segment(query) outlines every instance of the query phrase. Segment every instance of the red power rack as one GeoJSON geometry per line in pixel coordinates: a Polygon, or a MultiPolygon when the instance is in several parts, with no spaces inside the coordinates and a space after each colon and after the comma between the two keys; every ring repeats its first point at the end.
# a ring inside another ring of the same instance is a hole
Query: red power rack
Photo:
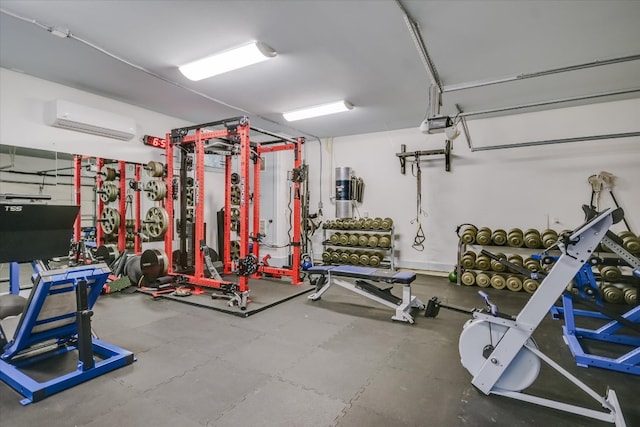
{"type": "MultiPolygon", "coordinates": [[[[142,165],[123,161],[117,161],[117,176],[119,177],[118,188],[118,212],[120,212],[120,220],[118,228],[118,236],[117,245],[118,251],[123,252],[126,250],[126,227],[125,214],[127,206],[127,165],[133,165],[135,176],[134,178],[136,182],[140,182],[142,165]]],[[[135,234],[133,251],[136,253],[142,253],[141,241],[139,234],[141,223],[140,210],[141,204],[140,191],[135,191],[134,201],[132,208],[134,211],[134,220],[135,234]]],[[[81,181],[82,175],[82,161],[91,157],[87,156],[74,155],[74,183],[75,201],[77,205],[81,205],[82,201],[81,181]]],[[[96,158],[96,165],[98,173],[96,175],[96,191],[101,191],[104,185],[105,181],[102,171],[105,165],[105,160],[101,158],[96,158]]],[[[79,213],[74,226],[74,238],[75,242],[81,241],[81,213],[79,213]]],[[[105,243],[105,234],[99,222],[96,227],[96,245],[99,246],[105,243]]],[[[102,219],[102,215],[105,208],[105,204],[101,197],[97,197],[97,216],[98,220],[102,219]]]]}
{"type": "Polygon", "coordinates": [[[260,219],[260,154],[288,150],[294,151],[294,170],[301,170],[303,138],[289,138],[251,127],[247,117],[238,117],[189,127],[174,129],[166,137],[166,184],[167,188],[166,209],[169,220],[165,236],[166,270],[168,275],[177,276],[177,280],[183,284],[188,284],[197,294],[205,291],[201,288],[215,288],[234,291],[239,296],[238,305],[245,309],[249,290],[248,277],[259,278],[267,275],[280,276],[290,276],[294,285],[300,285],[301,183],[293,180],[292,226],[293,230],[291,267],[273,267],[259,264],[260,248],[258,234],[260,219]],[[211,141],[222,142],[226,149],[225,173],[224,246],[222,257],[224,274],[238,273],[237,284],[206,275],[205,214],[205,151],[212,146],[211,141]],[[230,246],[232,229],[231,209],[232,163],[233,159],[239,160],[239,219],[236,224],[239,243],[239,259],[232,259],[230,246]],[[194,205],[193,219],[188,221],[185,205],[186,181],[192,179],[194,205]],[[260,143],[251,141],[251,131],[271,138],[268,142],[260,143]],[[177,227],[180,249],[174,252],[174,237],[177,227]],[[175,166],[174,154],[179,154],[180,168],[175,166]],[[186,261],[186,252],[192,251],[193,259],[186,261]],[[185,243],[191,231],[192,244],[185,243]],[[194,177],[188,177],[186,171],[190,168],[194,177]],[[253,164],[253,182],[251,182],[251,164],[253,164]],[[253,213],[253,224],[250,228],[250,218],[253,213]],[[178,209],[173,204],[179,200],[178,209]],[[249,208],[253,202],[253,212],[249,208]],[[175,176],[176,168],[180,174],[175,176]]]}

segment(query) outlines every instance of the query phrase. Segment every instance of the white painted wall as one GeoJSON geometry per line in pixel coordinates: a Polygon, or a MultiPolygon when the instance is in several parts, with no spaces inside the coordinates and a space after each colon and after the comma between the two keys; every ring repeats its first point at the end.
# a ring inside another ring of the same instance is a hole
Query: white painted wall
{"type": "MultiPolygon", "coordinates": [[[[401,175],[399,159],[395,155],[405,143],[408,151],[444,148],[444,135],[423,135],[416,128],[323,140],[322,178],[325,219],[334,218],[336,208],[329,198],[334,191],[333,171],[336,166],[350,166],[366,183],[364,202],[358,209],[360,215],[391,217],[395,221],[397,237],[395,242],[400,266],[427,270],[448,271],[456,264],[457,237],[455,231],[457,225],[467,222],[494,229],[515,227],[545,229],[548,225],[557,230],[574,228],[584,220],[580,205],[589,203],[591,188],[587,182],[589,176],[605,170],[619,177],[613,192],[626,212],[627,219],[635,233],[640,232],[640,137],[471,152],[463,135],[455,140],[451,172],[445,172],[443,155],[422,160],[422,205],[428,216],[421,218],[426,239],[424,252],[411,249],[417,226],[410,223],[416,216],[416,181],[408,165],[406,175],[401,175]]],[[[468,121],[474,147],[640,130],[640,99],[636,99],[481,120],[468,121]]],[[[319,159],[316,142],[315,146],[307,148],[312,190],[312,208],[318,204],[319,172],[319,159]]],[[[614,205],[608,192],[601,195],[600,208],[614,205]]],[[[322,250],[319,232],[314,241],[314,252],[317,260],[322,250]]],[[[623,230],[619,223],[615,229],[623,230]]]]}
{"type": "MultiPolygon", "coordinates": [[[[144,135],[163,136],[173,128],[192,125],[192,123],[111,99],[1,68],[0,69],[0,145],[34,148],[62,153],[86,155],[142,163],[152,160],[165,162],[164,151],[143,145],[139,139],[144,135]],[[54,99],[62,99],[94,108],[133,118],[137,125],[137,134],[131,141],[123,141],[47,126],[43,119],[43,103],[54,99]]],[[[216,248],[215,212],[224,205],[224,173],[207,171],[205,182],[206,217],[208,222],[207,233],[207,243],[216,248]]],[[[10,185],[5,182],[0,191],[24,193],[33,190],[32,186],[10,185]]],[[[35,163],[26,164],[17,156],[16,170],[34,170],[35,163]]],[[[65,201],[60,192],[66,193],[66,185],[55,190],[55,198],[65,201]]],[[[142,216],[152,203],[143,196],[142,216]]],[[[10,163],[8,154],[1,154],[0,166],[10,163]]],[[[83,202],[83,214],[92,209],[83,202]]],[[[156,247],[156,243],[144,247],[156,247]]],[[[83,197],[84,201],[93,199],[83,197]]],[[[142,181],[150,179],[145,176],[142,181]]]]}
{"type": "MultiPolygon", "coordinates": [[[[408,151],[443,148],[443,135],[422,135],[416,128],[324,140],[322,144],[323,163],[321,172],[318,142],[308,141],[305,145],[305,158],[310,167],[311,211],[323,200],[324,219],[333,218],[335,209],[330,199],[334,188],[333,171],[336,166],[350,166],[366,183],[364,202],[357,210],[362,214],[393,218],[396,224],[398,265],[418,269],[447,271],[455,264],[457,238],[454,232],[457,225],[466,222],[493,228],[546,228],[548,224],[557,229],[572,228],[582,221],[581,205],[589,202],[590,193],[587,178],[604,170],[619,177],[614,192],[624,208],[629,222],[636,233],[640,228],[640,138],[617,139],[479,152],[470,152],[463,135],[455,141],[451,173],[444,172],[444,159],[433,157],[422,162],[423,190],[423,206],[428,216],[421,219],[427,239],[423,253],[410,248],[415,234],[416,183],[410,172],[401,176],[399,160],[395,155],[405,143],[408,151]],[[319,194],[321,180],[323,188],[322,200],[319,194]]],[[[162,151],[141,145],[139,138],[144,134],[163,135],[172,128],[192,124],[162,114],[4,69],[0,70],[0,144],[142,162],[152,160],[163,161],[162,151]],[[44,124],[42,107],[45,101],[59,98],[131,117],[137,122],[138,135],[130,141],[122,141],[49,127],[44,124]]],[[[468,122],[474,146],[520,143],[535,140],[621,132],[638,131],[640,120],[640,100],[636,99],[468,122]]],[[[286,243],[288,183],[285,175],[292,163],[283,153],[278,159],[277,189],[274,193],[277,218],[275,244],[286,243]]],[[[206,172],[207,221],[213,225],[216,211],[224,204],[224,174],[216,172],[206,172]]],[[[315,236],[314,253],[317,259],[322,250],[320,232],[315,236]]],[[[215,246],[215,227],[208,227],[208,244],[215,246]]],[[[603,193],[601,207],[611,206],[611,197],[603,193]]],[[[275,258],[286,259],[286,249],[273,252],[275,258]]],[[[0,164],[5,164],[8,156],[3,156],[0,164]]]]}
{"type": "Polygon", "coordinates": [[[5,69],[0,68],[0,134],[0,144],[28,147],[74,154],[81,154],[136,162],[153,160],[162,161],[162,150],[145,146],[139,141],[144,134],[162,136],[170,129],[191,124],[185,121],[131,105],[5,69]],[[43,119],[43,103],[54,99],[62,99],[128,117],[133,118],[137,125],[137,135],[131,141],[123,141],[47,126],[43,119]]]}
{"type": "MultiPolygon", "coordinates": [[[[0,145],[34,148],[61,153],[78,154],[144,163],[152,160],[165,162],[164,151],[143,145],[139,139],[144,135],[163,136],[173,128],[192,125],[192,123],[128,104],[9,70],[0,67],[0,145]],[[63,99],[79,104],[133,118],[137,125],[137,135],[131,141],[121,141],[48,126],[43,122],[43,103],[54,99],[63,99]]],[[[267,204],[261,212],[275,221],[269,225],[269,243],[279,246],[288,242],[287,235],[288,224],[286,206],[288,194],[286,170],[291,168],[293,160],[287,157],[290,153],[268,153],[269,168],[277,168],[276,172],[270,171],[270,178],[263,182],[263,187],[272,199],[271,205],[267,204]],[[278,159],[285,158],[286,163],[278,159]]],[[[224,171],[207,168],[205,172],[205,220],[207,224],[207,244],[217,249],[216,212],[224,206],[224,171]]],[[[39,167],[41,159],[35,161],[17,156],[15,170],[37,170],[55,167],[55,163],[45,162],[47,166],[39,167]]],[[[60,203],[71,202],[71,187],[60,186],[46,188],[60,203]]],[[[0,186],[0,192],[28,193],[39,190],[31,185],[5,183],[0,186]]],[[[285,265],[287,249],[264,249],[260,253],[273,255],[272,264],[278,266],[285,265]]],[[[83,213],[91,213],[93,201],[83,194],[83,201],[91,200],[91,207],[83,203],[83,213]]],[[[0,153],[0,165],[10,164],[9,155],[0,153]]],[[[143,207],[141,211],[143,216],[152,203],[143,196],[143,207]]],[[[154,243],[144,245],[143,249],[162,246],[154,243]]],[[[212,116],[211,121],[223,118],[212,116]]],[[[144,183],[150,178],[143,176],[144,183]]],[[[234,170],[240,168],[235,164],[234,170]]],[[[4,174],[6,180],[9,174],[4,174]]]]}

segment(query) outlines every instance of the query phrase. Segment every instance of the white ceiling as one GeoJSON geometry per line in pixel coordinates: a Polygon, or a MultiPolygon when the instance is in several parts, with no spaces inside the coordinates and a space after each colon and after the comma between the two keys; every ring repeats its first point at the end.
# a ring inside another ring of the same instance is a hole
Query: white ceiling
{"type": "MultiPolygon", "coordinates": [[[[0,66],[199,123],[203,123],[249,113],[253,125],[293,135],[339,136],[419,126],[427,111],[429,78],[397,2],[393,0],[113,1],[22,1],[0,0],[0,66]],[[180,75],[178,65],[253,40],[261,40],[278,51],[276,59],[195,83],[180,75]],[[286,124],[281,112],[345,98],[356,106],[351,112],[286,124]],[[57,38],[38,25],[69,28],[73,36],[90,43],[108,54],[77,40],[57,38]]],[[[402,0],[402,4],[420,27],[424,41],[446,90],[453,85],[499,78],[627,56],[640,54],[640,1],[479,1],[430,1],[402,0]]],[[[456,103],[465,113],[595,94],[626,91],[624,95],[592,98],[583,103],[640,96],[640,59],[608,65],[446,93],[442,97],[442,113],[456,114],[456,103]]]]}

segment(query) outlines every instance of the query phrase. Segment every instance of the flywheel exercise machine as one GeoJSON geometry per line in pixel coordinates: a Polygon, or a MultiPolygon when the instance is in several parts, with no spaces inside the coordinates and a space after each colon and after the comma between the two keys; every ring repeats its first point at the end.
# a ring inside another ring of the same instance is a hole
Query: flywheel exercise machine
{"type": "MultiPolygon", "coordinates": [[[[623,219],[623,209],[607,209],[573,231],[562,236],[557,245],[562,254],[523,309],[515,317],[500,313],[496,305],[491,302],[486,294],[481,293],[487,304],[488,310],[471,310],[473,318],[464,325],[459,341],[459,349],[462,365],[473,375],[472,384],[485,394],[495,394],[615,424],[619,427],[626,426],[615,391],[609,388],[604,398],[539,350],[532,337],[533,333],[551,308],[563,293],[567,285],[591,257],[598,244],[605,236],[611,225],[623,219]],[[602,406],[603,412],[521,392],[535,382],[540,369],[541,360],[578,387],[602,406]]],[[[427,306],[425,316],[434,317],[440,307],[450,308],[443,304],[438,304],[437,299],[432,299],[427,306]]],[[[455,307],[451,307],[458,311],[465,311],[455,307]]]]}

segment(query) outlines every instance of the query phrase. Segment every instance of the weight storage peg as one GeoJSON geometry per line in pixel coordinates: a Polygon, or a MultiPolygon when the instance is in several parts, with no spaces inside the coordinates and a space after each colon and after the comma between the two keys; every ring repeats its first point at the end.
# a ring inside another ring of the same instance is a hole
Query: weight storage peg
{"type": "Polygon", "coordinates": [[[147,172],[147,174],[151,177],[162,177],[164,174],[164,166],[162,163],[154,161],[149,161],[145,167],[144,168],[147,172]]]}
{"type": "Polygon", "coordinates": [[[104,176],[104,180],[107,181],[113,181],[117,178],[119,177],[119,172],[114,169],[115,168],[108,167],[104,167],[101,173],[100,171],[100,174],[104,176]]]}
{"type": "Polygon", "coordinates": [[[104,183],[100,189],[95,191],[100,195],[100,199],[105,203],[109,203],[114,201],[118,198],[119,194],[119,189],[115,184],[111,183],[104,183]]]}
{"type": "Polygon", "coordinates": [[[103,232],[108,235],[116,233],[120,226],[121,217],[119,212],[117,209],[109,207],[105,207],[102,212],[101,217],[98,221],[100,222],[103,232]]]}
{"type": "Polygon", "coordinates": [[[151,207],[146,213],[144,221],[144,228],[146,233],[152,238],[157,239],[163,237],[168,227],[169,218],[166,210],[160,207],[151,207]]]}
{"type": "Polygon", "coordinates": [[[144,188],[146,194],[148,199],[154,201],[159,201],[163,199],[167,196],[167,188],[166,184],[162,181],[158,180],[153,180],[147,182],[144,188]]]}

